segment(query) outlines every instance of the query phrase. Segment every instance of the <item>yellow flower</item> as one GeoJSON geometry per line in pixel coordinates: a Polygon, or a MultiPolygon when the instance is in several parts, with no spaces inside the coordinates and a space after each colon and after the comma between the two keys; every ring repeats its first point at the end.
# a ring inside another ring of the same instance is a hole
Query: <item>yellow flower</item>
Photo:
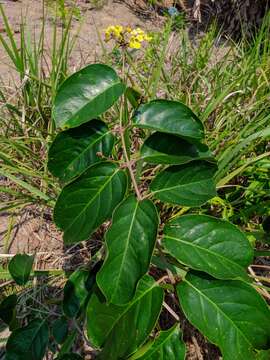
{"type": "Polygon", "coordinates": [[[119,25],[118,25],[114,27],[114,34],[116,38],[118,38],[122,37],[123,30],[123,26],[119,25]]]}
{"type": "Polygon", "coordinates": [[[131,31],[131,35],[136,35],[134,36],[140,35],[144,35],[145,34],[143,30],[139,28],[137,28],[131,31]]]}
{"type": "Polygon", "coordinates": [[[143,42],[145,40],[145,36],[142,34],[140,34],[136,36],[136,38],[139,42],[143,42]]]}
{"type": "Polygon", "coordinates": [[[130,40],[129,45],[130,48],[139,49],[141,48],[141,43],[134,37],[133,39],[133,36],[130,40]]]}
{"type": "Polygon", "coordinates": [[[114,39],[119,46],[127,46],[134,49],[140,49],[142,45],[143,42],[147,42],[152,40],[152,37],[148,35],[140,28],[131,29],[129,26],[125,27],[124,27],[120,25],[115,25],[117,26],[109,26],[105,31],[105,41],[110,41],[108,40],[114,39]]]}
{"type": "Polygon", "coordinates": [[[108,41],[113,38],[119,40],[121,40],[123,37],[123,26],[119,25],[115,25],[117,26],[109,26],[105,31],[105,41],[108,41]]]}

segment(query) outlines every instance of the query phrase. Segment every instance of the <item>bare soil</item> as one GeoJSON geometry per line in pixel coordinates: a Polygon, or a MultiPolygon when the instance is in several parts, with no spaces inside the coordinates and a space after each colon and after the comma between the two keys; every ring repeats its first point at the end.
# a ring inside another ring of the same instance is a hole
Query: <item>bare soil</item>
{"type": "MultiPolygon", "coordinates": [[[[126,25],[133,27],[139,26],[145,29],[153,28],[154,24],[153,19],[156,16],[149,17],[149,12],[144,13],[142,1],[140,5],[140,18],[135,10],[136,0],[122,1],[103,0],[104,6],[100,8],[90,5],[94,2],[87,0],[77,0],[77,4],[81,14],[79,21],[73,21],[72,28],[72,33],[76,34],[80,26],[79,38],[70,63],[72,67],[77,68],[82,63],[90,62],[95,60],[101,52],[97,29],[101,35],[106,27],[119,24],[126,25]]],[[[15,36],[19,41],[21,19],[24,18],[30,33],[39,34],[42,24],[43,9],[42,0],[0,0],[0,4],[2,4],[6,14],[15,32],[15,36]]],[[[54,9],[52,5],[46,7],[47,18],[46,25],[46,46],[50,48],[53,36],[54,20],[54,9]]],[[[6,78],[15,75],[4,50],[1,46],[0,49],[0,74],[6,78]]],[[[2,20],[0,18],[0,33],[4,33],[4,28],[2,20]]],[[[54,0],[46,0],[53,5],[54,0]]],[[[59,29],[62,27],[59,21],[59,29]]]]}

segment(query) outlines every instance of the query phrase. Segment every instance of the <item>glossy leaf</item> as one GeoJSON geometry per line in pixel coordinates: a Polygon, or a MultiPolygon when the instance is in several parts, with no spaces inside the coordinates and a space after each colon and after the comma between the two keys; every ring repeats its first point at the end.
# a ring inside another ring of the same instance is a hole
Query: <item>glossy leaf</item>
{"type": "Polygon", "coordinates": [[[93,120],[76,128],[61,132],[56,137],[49,150],[49,155],[48,168],[50,172],[64,182],[68,181],[84,172],[89,166],[97,162],[101,161],[102,157],[107,157],[110,155],[114,142],[114,138],[107,126],[101,120],[93,120]]]}
{"type": "Polygon", "coordinates": [[[0,319],[12,328],[12,326],[16,321],[16,311],[17,299],[17,295],[15,294],[13,294],[6,297],[1,301],[0,306],[0,319]]]}
{"type": "Polygon", "coordinates": [[[253,256],[253,250],[246,236],[235,226],[229,222],[204,215],[186,215],[177,218],[169,222],[164,229],[164,234],[163,245],[168,252],[180,262],[194,269],[206,272],[215,277],[221,279],[229,279],[242,278],[248,281],[248,276],[245,269],[252,262],[253,256]]]}
{"type": "Polygon", "coordinates": [[[110,108],[124,92],[125,87],[116,73],[113,69],[106,65],[100,64],[91,64],[80,70],[69,77],[60,87],[56,96],[53,108],[53,116],[56,126],[65,129],[75,127],[96,118],[110,108]]]}
{"type": "Polygon", "coordinates": [[[179,325],[176,325],[169,329],[165,331],[161,331],[155,339],[148,344],[143,347],[130,358],[130,360],[140,359],[141,360],[185,360],[185,345],[181,338],[182,334],[180,330],[179,325]]]}
{"type": "Polygon", "coordinates": [[[139,281],[134,298],[131,302],[124,306],[119,306],[112,304],[106,304],[105,300],[100,293],[93,293],[88,304],[87,311],[87,326],[88,336],[92,344],[97,347],[105,346],[101,358],[106,360],[115,359],[127,356],[135,351],[146,339],[154,327],[161,310],[163,299],[163,291],[150,276],[146,275],[139,281]]]}
{"type": "Polygon", "coordinates": [[[106,239],[107,253],[105,261],[101,269],[97,275],[97,283],[108,301],[120,306],[130,301],[134,295],[137,284],[140,278],[147,273],[155,244],[159,220],[156,208],[150,200],[139,201],[132,195],[123,202],[116,209],[113,216],[112,225],[106,233],[106,239]]]}
{"type": "Polygon", "coordinates": [[[142,99],[142,94],[133,88],[129,87],[127,89],[126,87],[125,95],[134,109],[135,109],[138,107],[141,97],[142,99]]]}
{"type": "Polygon", "coordinates": [[[133,121],[134,126],[145,128],[175,135],[188,139],[197,141],[203,139],[204,135],[204,131],[202,123],[192,111],[192,110],[185,105],[177,101],[161,100],[155,100],[140,106],[137,110],[134,116],[133,121]]]}
{"type": "Polygon", "coordinates": [[[46,320],[39,319],[35,319],[30,322],[27,326],[14,330],[10,336],[7,342],[6,348],[7,358],[17,360],[42,360],[45,354],[49,339],[49,331],[48,326],[46,320]]]}
{"type": "Polygon", "coordinates": [[[91,296],[88,303],[87,308],[87,331],[88,337],[92,345],[97,348],[101,348],[108,336],[114,325],[129,306],[119,306],[112,304],[107,304],[105,298],[98,288],[91,296]]]}
{"type": "Polygon", "coordinates": [[[110,218],[114,209],[121,201],[126,193],[127,185],[127,179],[126,172],[113,163],[109,162],[104,162],[93,165],[89,168],[77,179],[63,189],[56,203],[54,210],[54,221],[59,228],[64,231],[64,242],[69,244],[74,243],[88,239],[93,231],[94,231],[106,220],[110,218]]]}
{"type": "Polygon", "coordinates": [[[58,344],[62,344],[65,340],[68,334],[68,320],[63,316],[58,319],[54,321],[52,328],[52,332],[55,339],[58,344]]]}
{"type": "Polygon", "coordinates": [[[84,305],[87,298],[92,288],[93,284],[91,281],[92,274],[88,270],[82,269],[78,269],[71,274],[64,288],[63,310],[66,316],[69,318],[77,317],[81,309],[84,305]]]}
{"type": "Polygon", "coordinates": [[[154,179],[150,185],[150,188],[153,193],[154,197],[164,202],[186,206],[200,206],[216,195],[215,183],[213,177],[216,170],[216,166],[207,162],[198,161],[190,163],[184,165],[172,166],[159,173],[154,179]]]}
{"type": "Polygon", "coordinates": [[[33,264],[34,260],[34,256],[32,256],[25,254],[16,254],[10,261],[8,267],[10,274],[15,281],[18,285],[25,285],[29,279],[33,264]]]}
{"type": "Polygon", "coordinates": [[[270,338],[270,312],[268,307],[264,300],[253,287],[241,281],[236,280],[232,281],[216,280],[212,278],[208,278],[202,274],[188,274],[186,278],[177,287],[177,291],[181,306],[186,316],[192,324],[196,327],[213,343],[220,347],[223,355],[223,360],[254,360],[255,356],[253,349],[265,349],[269,346],[270,338]]]}
{"type": "Polygon", "coordinates": [[[73,329],[68,335],[64,342],[61,346],[59,351],[58,358],[60,359],[66,355],[70,354],[71,350],[73,346],[76,342],[78,338],[78,331],[77,329],[73,329]]]}
{"type": "Polygon", "coordinates": [[[206,145],[200,143],[194,144],[191,143],[174,135],[157,132],[149,136],[144,143],[141,149],[141,158],[145,161],[152,164],[168,164],[175,165],[184,164],[198,159],[211,161],[214,162],[213,156],[206,145]]]}

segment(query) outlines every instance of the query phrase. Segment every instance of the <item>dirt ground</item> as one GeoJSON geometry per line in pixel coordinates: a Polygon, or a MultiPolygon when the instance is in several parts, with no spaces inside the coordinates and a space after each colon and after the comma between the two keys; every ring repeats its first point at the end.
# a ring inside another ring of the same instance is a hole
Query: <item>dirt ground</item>
{"type": "MultiPolygon", "coordinates": [[[[92,1],[86,0],[77,0],[78,9],[80,9],[80,20],[72,22],[72,33],[75,35],[81,25],[81,28],[78,41],[71,60],[71,66],[77,68],[81,62],[87,62],[94,61],[98,54],[100,54],[101,49],[96,28],[102,34],[105,28],[111,25],[115,25],[119,24],[126,25],[133,27],[139,26],[145,29],[153,29],[154,25],[153,18],[150,20],[149,16],[144,16],[143,8],[140,17],[136,14],[134,4],[139,0],[119,1],[107,0],[102,2],[107,4],[101,8],[97,8],[91,5],[92,1]]],[[[6,14],[15,32],[15,36],[18,40],[20,36],[20,30],[21,16],[25,19],[27,26],[32,34],[34,33],[38,34],[41,28],[43,9],[42,0],[0,0],[0,4],[2,4],[6,14]]],[[[53,17],[54,11],[52,5],[46,7],[47,11],[46,34],[46,46],[49,48],[52,42],[53,30],[53,17]]],[[[6,78],[13,75],[11,68],[6,55],[2,47],[0,47],[0,75],[4,74],[6,78]]],[[[0,33],[4,32],[3,22],[0,18],[0,33]]],[[[52,4],[54,0],[46,0],[52,4]]]]}

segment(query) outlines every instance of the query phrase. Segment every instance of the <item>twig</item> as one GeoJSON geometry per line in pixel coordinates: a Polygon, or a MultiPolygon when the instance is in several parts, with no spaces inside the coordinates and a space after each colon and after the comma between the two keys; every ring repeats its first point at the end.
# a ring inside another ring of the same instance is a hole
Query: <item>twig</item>
{"type": "Polygon", "coordinates": [[[203,360],[203,357],[198,343],[196,338],[194,337],[196,336],[192,336],[191,338],[195,348],[195,350],[197,357],[198,360],[203,360]]]}
{"type": "Polygon", "coordinates": [[[163,300],[163,305],[170,314],[174,317],[177,322],[181,321],[180,320],[179,316],[178,316],[172,308],[164,301],[163,300]]]}
{"type": "Polygon", "coordinates": [[[258,287],[256,287],[256,291],[260,293],[262,295],[269,300],[270,300],[270,294],[264,289],[262,289],[258,287]]]}
{"type": "MultiPolygon", "coordinates": [[[[254,279],[258,285],[263,285],[259,280],[255,273],[251,267],[250,265],[248,268],[248,270],[249,272],[254,279]]],[[[256,288],[256,290],[262,294],[264,296],[269,299],[270,299],[270,296],[268,292],[264,289],[260,289],[256,288]]],[[[265,279],[264,281],[266,281],[265,279]]]]}
{"type": "MultiPolygon", "coordinates": [[[[128,168],[133,186],[136,193],[136,195],[139,201],[142,200],[142,197],[137,184],[133,171],[132,166],[132,164],[129,158],[126,146],[125,137],[125,129],[123,126],[123,122],[122,120],[123,114],[124,108],[123,110],[124,104],[123,98],[121,99],[120,116],[120,134],[123,150],[124,155],[127,168],[128,168]]],[[[125,61],[127,57],[126,58],[125,53],[123,57],[122,71],[122,75],[124,76],[125,70],[125,61]]]]}
{"type": "Polygon", "coordinates": [[[120,132],[121,136],[121,140],[124,154],[125,159],[127,168],[128,168],[133,186],[137,196],[138,200],[142,200],[142,197],[137,184],[133,171],[132,167],[131,162],[129,159],[127,152],[124,135],[124,131],[122,127],[121,126],[120,132]]]}
{"type": "Polygon", "coordinates": [[[168,275],[164,275],[164,276],[160,278],[160,279],[155,282],[158,284],[159,284],[166,280],[170,280],[170,279],[168,275]]]}
{"type": "Polygon", "coordinates": [[[250,267],[263,268],[270,270],[270,266],[264,265],[259,265],[253,264],[255,265],[250,265],[250,267]]]}
{"type": "Polygon", "coordinates": [[[85,335],[83,329],[82,331],[76,320],[75,321],[74,319],[73,324],[84,340],[88,346],[90,351],[93,351],[94,349],[91,345],[89,341],[85,335]]]}

